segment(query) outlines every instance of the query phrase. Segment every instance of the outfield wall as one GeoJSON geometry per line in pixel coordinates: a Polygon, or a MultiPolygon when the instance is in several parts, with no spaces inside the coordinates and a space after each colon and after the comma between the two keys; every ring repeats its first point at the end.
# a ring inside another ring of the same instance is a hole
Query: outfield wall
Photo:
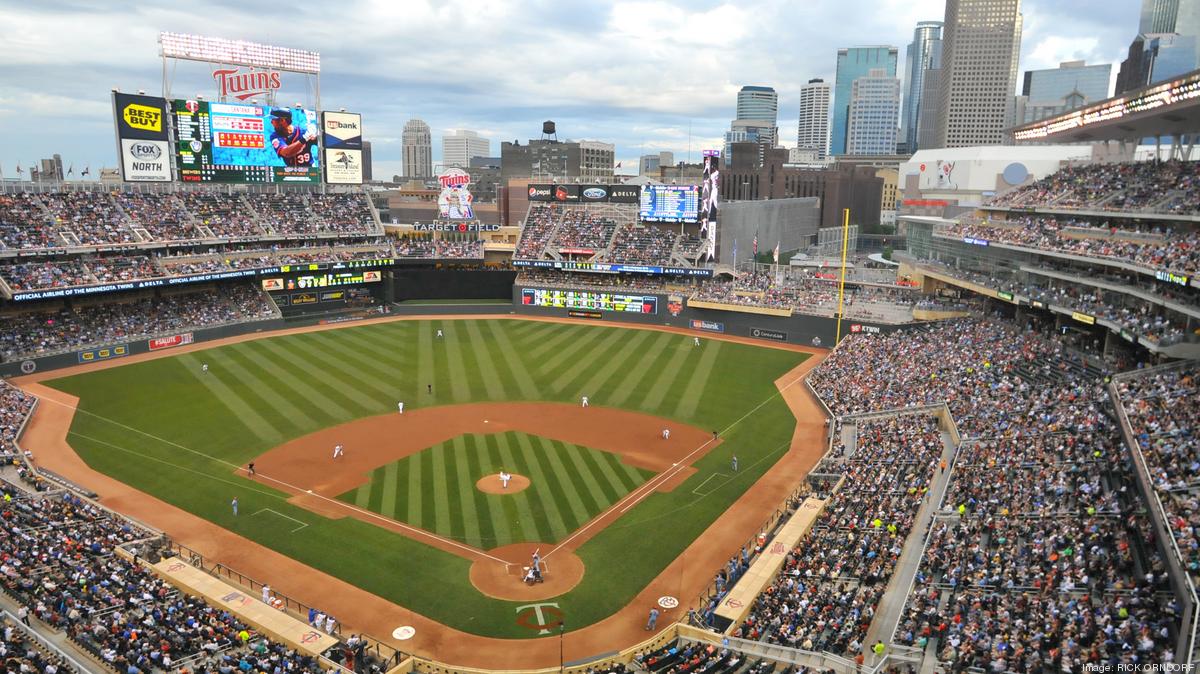
{"type": "MultiPolygon", "coordinates": [[[[686,306],[679,307],[677,315],[670,311],[667,294],[656,294],[657,314],[648,314],[530,306],[523,303],[523,288],[546,288],[546,286],[528,286],[514,285],[512,291],[514,312],[520,315],[570,317],[599,324],[627,322],[637,324],[662,325],[695,330],[698,335],[708,333],[755,338],[768,343],[772,342],[832,348],[837,334],[837,320],[829,317],[800,314],[789,316],[777,316],[686,306]]],[[[857,332],[879,334],[910,328],[913,324],[900,325],[873,323],[845,318],[842,327],[842,336],[857,332]]],[[[590,288],[578,292],[605,292],[590,288]]]]}

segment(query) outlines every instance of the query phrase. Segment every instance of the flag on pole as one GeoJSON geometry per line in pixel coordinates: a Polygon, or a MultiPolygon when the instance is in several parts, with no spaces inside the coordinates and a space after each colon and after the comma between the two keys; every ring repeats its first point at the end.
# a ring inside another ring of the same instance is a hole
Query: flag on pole
{"type": "Polygon", "coordinates": [[[733,244],[733,260],[736,268],[738,248],[737,244],[737,240],[735,237],[733,244]]]}
{"type": "Polygon", "coordinates": [[[778,241],[777,244],[773,251],[773,261],[777,266],[779,262],[780,244],[778,241]]]}
{"type": "Polygon", "coordinates": [[[19,175],[20,175],[24,173],[24,169],[23,169],[18,161],[16,166],[16,170],[18,174],[19,175]]]}
{"type": "Polygon", "coordinates": [[[89,165],[82,171],[81,176],[85,176],[90,175],[90,165],[89,165]]]}
{"type": "Polygon", "coordinates": [[[754,237],[752,246],[753,250],[753,254],[756,258],[759,252],[758,245],[758,233],[757,230],[754,237]]]}
{"type": "Polygon", "coordinates": [[[69,176],[73,175],[74,171],[73,170],[73,164],[70,164],[67,173],[68,177],[69,176]]]}

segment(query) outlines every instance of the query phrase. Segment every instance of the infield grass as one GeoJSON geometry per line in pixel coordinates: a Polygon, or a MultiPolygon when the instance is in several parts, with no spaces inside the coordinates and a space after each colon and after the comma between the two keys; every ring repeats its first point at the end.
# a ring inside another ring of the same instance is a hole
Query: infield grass
{"type": "MultiPolygon", "coordinates": [[[[690,335],[601,326],[514,320],[401,321],[261,339],[58,379],[46,383],[81,398],[68,440],[93,468],[287,555],[457,629],[488,636],[528,638],[538,635],[514,623],[516,603],[480,595],[468,582],[468,561],[355,518],[331,520],[287,503],[289,495],[240,476],[237,469],[247,461],[284,441],[357,418],[394,412],[397,400],[418,407],[493,400],[576,402],[586,393],[594,404],[621,407],[722,431],[723,445],[694,464],[698,472],[670,493],[653,493],[578,549],[588,571],[576,589],[556,598],[572,629],[582,628],[619,610],[787,451],[795,421],[772,382],[804,359],[806,354],[705,339],[696,348],[690,335]],[[719,471],[728,475],[731,454],[738,455],[741,471],[712,491],[698,497],[691,489],[719,471]],[[233,495],[240,497],[242,515],[235,518],[228,507],[233,495]],[[247,516],[265,509],[309,525],[293,535],[296,523],[270,512],[247,516]]],[[[467,506],[449,499],[441,515],[436,500],[413,496],[413,487],[428,487],[423,463],[421,473],[381,470],[380,499],[387,479],[393,508],[462,539],[487,535],[482,517],[477,532],[454,528],[454,514],[467,506]]],[[[591,491],[586,484],[574,494],[582,500],[591,491]]],[[[565,491],[566,512],[578,518],[565,491]]],[[[452,467],[443,455],[443,471],[452,467]]]]}

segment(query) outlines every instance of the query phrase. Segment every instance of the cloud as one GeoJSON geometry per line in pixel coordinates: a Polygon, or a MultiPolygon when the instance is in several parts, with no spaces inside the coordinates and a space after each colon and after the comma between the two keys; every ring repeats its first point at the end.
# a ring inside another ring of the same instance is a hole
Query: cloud
{"type": "MultiPolygon", "coordinates": [[[[917,20],[942,20],[945,0],[845,0],[805,3],[788,0],[626,0],[565,4],[555,0],[484,0],[470,4],[414,0],[346,0],[336,12],[292,11],[280,22],[277,3],[242,0],[127,5],[64,0],[30,3],[0,0],[0,59],[7,67],[0,83],[0,112],[6,131],[0,164],[58,152],[78,163],[115,166],[108,88],[159,90],[163,72],[156,37],[161,30],[222,36],[319,51],[322,58],[321,94],[323,106],[362,112],[367,139],[374,142],[376,169],[399,164],[399,133],[408,117],[421,117],[433,128],[436,159],[444,129],[471,128],[490,138],[496,154],[501,141],[538,137],[543,119],[556,120],[560,137],[597,139],[615,143],[620,158],[669,149],[681,160],[705,147],[719,147],[734,111],[736,92],[744,84],[772,85],[780,94],[779,126],[784,143],[794,142],[800,84],[815,76],[832,82],[837,48],[865,44],[892,44],[903,54],[917,20]]],[[[1090,0],[1026,0],[1021,68],[1055,66],[1061,60],[1086,57],[1089,62],[1119,60],[1137,28],[1137,3],[1095,3],[1090,0]]],[[[214,91],[210,73],[203,64],[182,62],[167,72],[173,93],[181,97],[214,91]]],[[[286,100],[313,101],[312,85],[297,75],[286,75],[286,100]]]]}

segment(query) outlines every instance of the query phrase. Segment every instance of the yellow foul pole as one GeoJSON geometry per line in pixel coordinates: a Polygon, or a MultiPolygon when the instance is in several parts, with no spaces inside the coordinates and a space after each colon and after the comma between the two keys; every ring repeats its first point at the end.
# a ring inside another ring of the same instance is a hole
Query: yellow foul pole
{"type": "Polygon", "coordinates": [[[841,270],[838,297],[838,311],[835,346],[840,342],[840,337],[842,329],[844,289],[846,270],[848,243],[849,213],[849,209],[843,209],[843,234],[841,264],[841,270]]]}

